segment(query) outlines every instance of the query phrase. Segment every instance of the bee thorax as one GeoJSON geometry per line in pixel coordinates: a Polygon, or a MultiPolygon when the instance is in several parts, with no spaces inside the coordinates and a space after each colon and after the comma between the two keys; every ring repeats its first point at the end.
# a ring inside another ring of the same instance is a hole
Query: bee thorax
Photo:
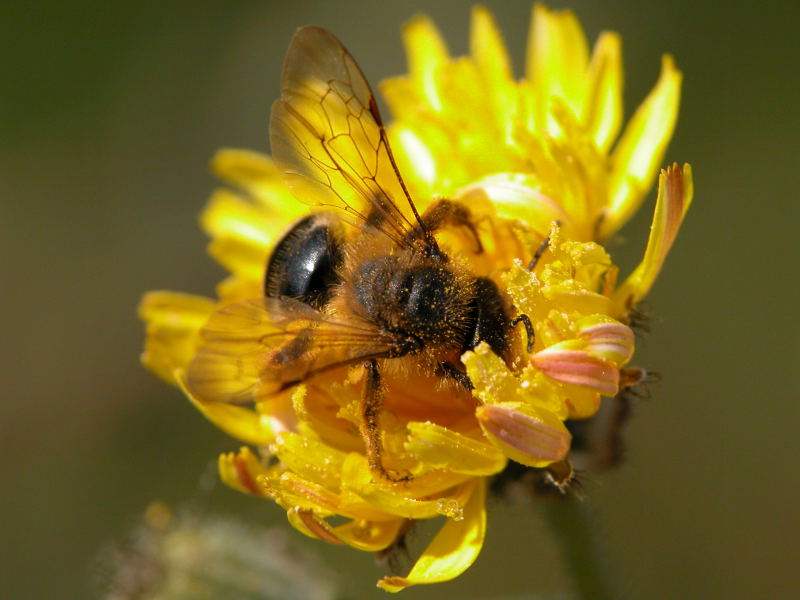
{"type": "Polygon", "coordinates": [[[460,327],[463,310],[463,294],[459,292],[457,277],[451,270],[442,265],[425,263],[410,266],[403,264],[395,256],[384,256],[370,259],[360,265],[353,279],[354,296],[359,310],[367,320],[377,324],[385,330],[407,338],[419,340],[420,345],[452,340],[460,327]]]}

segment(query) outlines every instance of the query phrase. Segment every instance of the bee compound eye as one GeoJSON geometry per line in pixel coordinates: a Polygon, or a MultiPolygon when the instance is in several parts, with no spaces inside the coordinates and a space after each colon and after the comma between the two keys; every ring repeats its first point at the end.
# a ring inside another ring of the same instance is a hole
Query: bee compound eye
{"type": "Polygon", "coordinates": [[[339,282],[338,270],[341,265],[343,257],[343,235],[337,222],[323,212],[303,218],[296,223],[280,240],[274,248],[267,265],[264,281],[264,292],[267,297],[285,296],[297,299],[316,308],[322,308],[329,300],[334,286],[339,282]]]}

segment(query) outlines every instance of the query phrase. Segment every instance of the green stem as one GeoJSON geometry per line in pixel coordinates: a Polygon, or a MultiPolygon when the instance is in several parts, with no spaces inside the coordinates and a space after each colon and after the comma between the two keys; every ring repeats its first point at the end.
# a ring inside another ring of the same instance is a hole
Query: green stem
{"type": "Polygon", "coordinates": [[[546,519],[559,543],[566,566],[574,581],[576,597],[581,600],[618,600],[620,596],[614,593],[614,587],[611,582],[610,571],[594,530],[594,520],[585,502],[570,496],[557,498],[543,498],[540,504],[546,519]]]}

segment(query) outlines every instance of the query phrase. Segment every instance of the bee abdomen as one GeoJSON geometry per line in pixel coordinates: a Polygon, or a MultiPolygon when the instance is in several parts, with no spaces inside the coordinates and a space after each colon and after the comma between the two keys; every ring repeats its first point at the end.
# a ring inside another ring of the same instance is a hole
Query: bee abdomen
{"type": "Polygon", "coordinates": [[[330,299],[333,288],[340,280],[339,271],[343,258],[343,235],[338,223],[328,213],[316,213],[304,218],[296,223],[284,236],[274,248],[267,265],[264,281],[264,292],[267,297],[275,297],[284,296],[297,299],[317,309],[324,307],[330,299]]]}

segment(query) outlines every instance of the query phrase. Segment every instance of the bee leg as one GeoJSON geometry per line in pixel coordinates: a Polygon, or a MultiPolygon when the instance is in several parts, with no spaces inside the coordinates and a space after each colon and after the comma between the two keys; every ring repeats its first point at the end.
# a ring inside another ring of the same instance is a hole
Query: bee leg
{"type": "Polygon", "coordinates": [[[382,455],[383,450],[379,425],[379,417],[382,405],[383,393],[380,374],[376,360],[372,359],[365,364],[367,375],[365,384],[362,411],[362,421],[361,434],[364,441],[369,467],[372,472],[392,482],[408,481],[411,475],[393,475],[383,466],[382,455]]]}
{"type": "Polygon", "coordinates": [[[443,374],[451,378],[466,389],[470,391],[474,389],[474,387],[468,375],[451,362],[447,361],[444,361],[439,364],[440,369],[442,370],[443,374]]]}
{"type": "Polygon", "coordinates": [[[483,246],[473,221],[472,215],[470,211],[467,207],[460,203],[445,199],[440,199],[432,204],[425,212],[422,216],[422,223],[426,230],[430,232],[436,231],[445,226],[449,226],[464,227],[468,229],[474,241],[476,248],[476,254],[483,253],[483,246]]]}

